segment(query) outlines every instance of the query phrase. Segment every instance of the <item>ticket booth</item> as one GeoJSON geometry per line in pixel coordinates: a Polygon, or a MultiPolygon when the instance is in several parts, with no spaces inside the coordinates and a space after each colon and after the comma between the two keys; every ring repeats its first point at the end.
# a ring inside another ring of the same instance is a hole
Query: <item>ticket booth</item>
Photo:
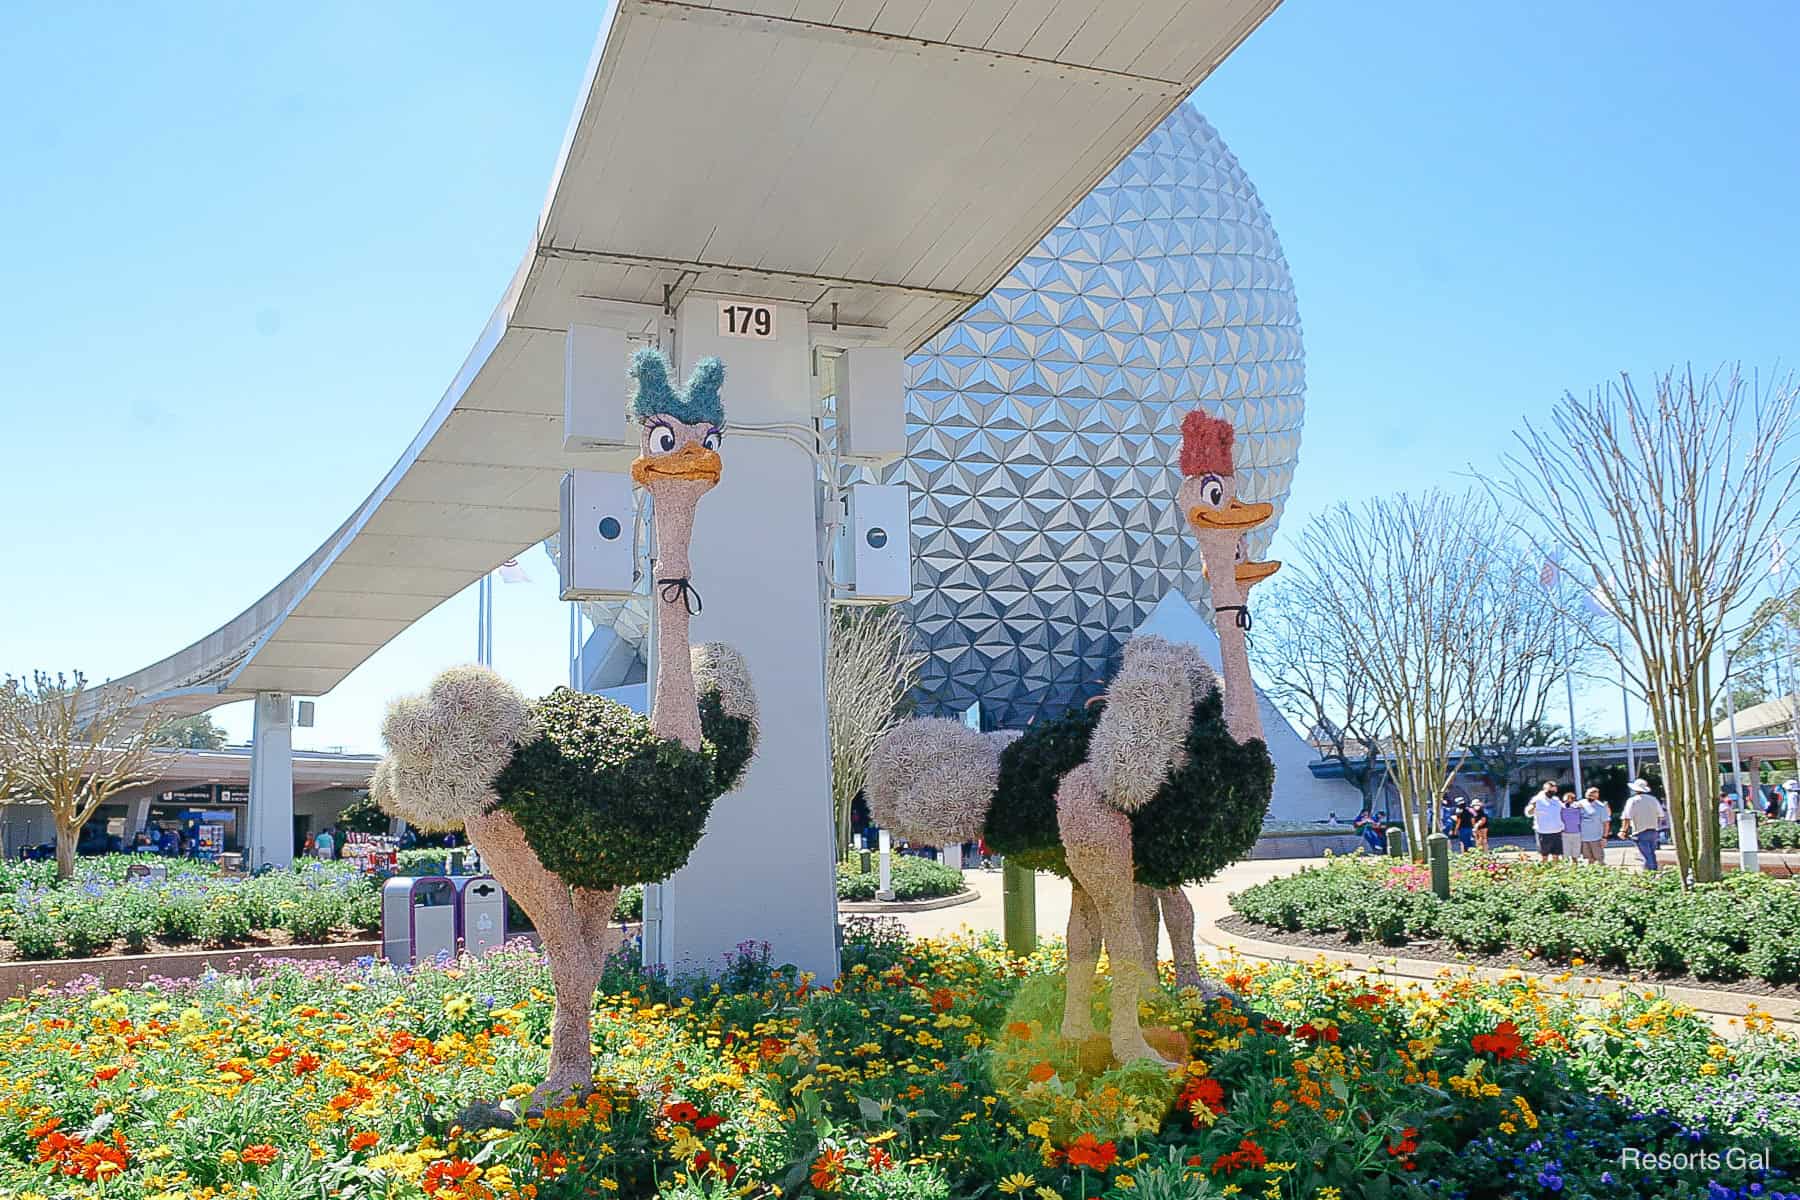
{"type": "Polygon", "coordinates": [[[398,877],[386,881],[382,893],[382,952],[385,959],[398,965],[407,966],[422,961],[430,962],[440,955],[454,956],[456,952],[458,899],[456,886],[450,879],[440,876],[398,877]]]}

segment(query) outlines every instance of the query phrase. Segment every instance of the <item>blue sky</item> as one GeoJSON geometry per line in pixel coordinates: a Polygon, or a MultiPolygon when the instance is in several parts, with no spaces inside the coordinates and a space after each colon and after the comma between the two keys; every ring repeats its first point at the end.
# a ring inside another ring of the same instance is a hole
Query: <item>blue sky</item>
{"type": "MultiPolygon", "coordinates": [[[[80,666],[96,677],[124,673],[215,628],[277,582],[365,496],[438,398],[525,251],[600,18],[598,4],[536,3],[527,21],[505,6],[458,4],[177,5],[153,11],[41,3],[14,7],[0,45],[0,110],[8,114],[0,175],[0,427],[0,542],[6,555],[0,670],[80,666]]],[[[1763,366],[1798,358],[1800,247],[1790,212],[1800,188],[1800,78],[1781,57],[1800,32],[1789,5],[1736,3],[1698,19],[1692,5],[1605,3],[1481,6],[1288,0],[1200,90],[1195,100],[1240,157],[1272,214],[1297,281],[1309,362],[1308,419],[1286,531],[1334,500],[1449,482],[1491,460],[1521,419],[1620,370],[1735,359],[1763,366]]],[[[370,749],[385,698],[474,653],[473,590],[445,604],[327,696],[302,744],[370,749]]],[[[497,666],[531,690],[562,681],[567,611],[555,602],[547,559],[525,558],[535,582],[498,589],[497,666]]],[[[1583,712],[1583,724],[1617,725],[1604,691],[1583,712]]],[[[249,714],[239,705],[219,713],[233,735],[248,736],[249,714]]]]}

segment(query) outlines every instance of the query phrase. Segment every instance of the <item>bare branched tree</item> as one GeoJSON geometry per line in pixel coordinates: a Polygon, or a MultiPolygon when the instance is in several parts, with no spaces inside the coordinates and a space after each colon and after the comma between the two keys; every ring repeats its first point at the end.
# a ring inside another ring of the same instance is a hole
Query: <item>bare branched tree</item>
{"type": "Polygon", "coordinates": [[[1494,649],[1488,595],[1500,571],[1491,539],[1499,518],[1484,497],[1433,492],[1417,498],[1405,494],[1370,502],[1358,510],[1342,504],[1314,519],[1301,534],[1293,580],[1300,599],[1331,625],[1348,656],[1347,665],[1369,688],[1390,744],[1393,778],[1401,794],[1402,816],[1415,854],[1422,854],[1426,834],[1436,826],[1445,792],[1466,759],[1479,705],[1487,696],[1494,649]]]}
{"type": "Polygon", "coordinates": [[[1527,422],[1495,488],[1519,504],[1535,537],[1566,552],[1624,626],[1625,653],[1603,638],[1599,644],[1646,700],[1657,739],[1677,855],[1683,877],[1706,882],[1719,876],[1717,825],[1714,814],[1719,762],[1710,717],[1725,681],[1713,671],[1713,656],[1744,622],[1775,538],[1791,539],[1800,466],[1795,457],[1797,390],[1791,375],[1764,385],[1728,367],[1698,379],[1691,370],[1660,374],[1650,395],[1641,394],[1627,375],[1580,398],[1566,394],[1543,426],[1527,422]]]}
{"type": "Polygon", "coordinates": [[[1546,745],[1546,716],[1553,694],[1572,675],[1580,675],[1592,661],[1600,634],[1593,613],[1583,605],[1560,605],[1557,592],[1540,578],[1542,563],[1514,546],[1495,545],[1489,585],[1480,599],[1479,626],[1489,631],[1482,673],[1473,680],[1476,692],[1469,738],[1471,754],[1505,799],[1522,767],[1525,748],[1546,745]]]}
{"type": "Polygon", "coordinates": [[[900,706],[917,682],[926,657],[916,649],[910,625],[898,608],[882,607],[844,609],[834,620],[827,649],[826,690],[831,756],[833,797],[840,856],[849,848],[852,803],[866,782],[869,758],[878,742],[897,722],[900,706]]]}
{"type": "Polygon", "coordinates": [[[128,789],[152,782],[165,772],[168,762],[153,743],[158,714],[138,706],[134,694],[116,685],[90,689],[81,673],[70,677],[37,672],[27,680],[8,677],[3,686],[9,698],[0,705],[0,762],[5,762],[9,799],[48,805],[56,828],[56,859],[59,879],[72,877],[79,831],[104,803],[128,789]]]}
{"type": "Polygon", "coordinates": [[[1284,579],[1273,584],[1260,603],[1251,651],[1273,702],[1303,727],[1322,760],[1337,764],[1347,781],[1359,788],[1362,809],[1370,810],[1388,775],[1384,763],[1380,707],[1364,673],[1351,667],[1352,651],[1338,622],[1308,603],[1301,589],[1284,579]]]}

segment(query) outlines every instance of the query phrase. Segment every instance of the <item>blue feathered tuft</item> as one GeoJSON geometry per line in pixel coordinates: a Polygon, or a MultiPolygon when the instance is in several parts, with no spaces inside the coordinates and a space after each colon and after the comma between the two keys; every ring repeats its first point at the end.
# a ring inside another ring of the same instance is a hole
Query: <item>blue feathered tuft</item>
{"type": "Polygon", "coordinates": [[[641,421],[657,415],[665,415],[687,424],[710,423],[723,429],[725,418],[721,395],[724,373],[723,363],[716,356],[703,359],[696,364],[685,389],[677,390],[670,384],[668,361],[658,349],[641,348],[633,356],[631,372],[639,384],[633,404],[633,414],[641,421]]]}

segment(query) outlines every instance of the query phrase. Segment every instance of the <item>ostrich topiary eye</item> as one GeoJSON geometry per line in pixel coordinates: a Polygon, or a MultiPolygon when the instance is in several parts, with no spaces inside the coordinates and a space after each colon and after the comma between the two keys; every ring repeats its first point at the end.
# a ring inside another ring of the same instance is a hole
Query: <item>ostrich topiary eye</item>
{"type": "Polygon", "coordinates": [[[722,434],[718,429],[712,428],[707,431],[702,440],[703,447],[708,450],[717,450],[722,440],[722,434]]]}
{"type": "Polygon", "coordinates": [[[658,453],[670,453],[676,448],[676,435],[672,429],[664,425],[657,425],[651,432],[649,440],[652,450],[658,453]]]}

